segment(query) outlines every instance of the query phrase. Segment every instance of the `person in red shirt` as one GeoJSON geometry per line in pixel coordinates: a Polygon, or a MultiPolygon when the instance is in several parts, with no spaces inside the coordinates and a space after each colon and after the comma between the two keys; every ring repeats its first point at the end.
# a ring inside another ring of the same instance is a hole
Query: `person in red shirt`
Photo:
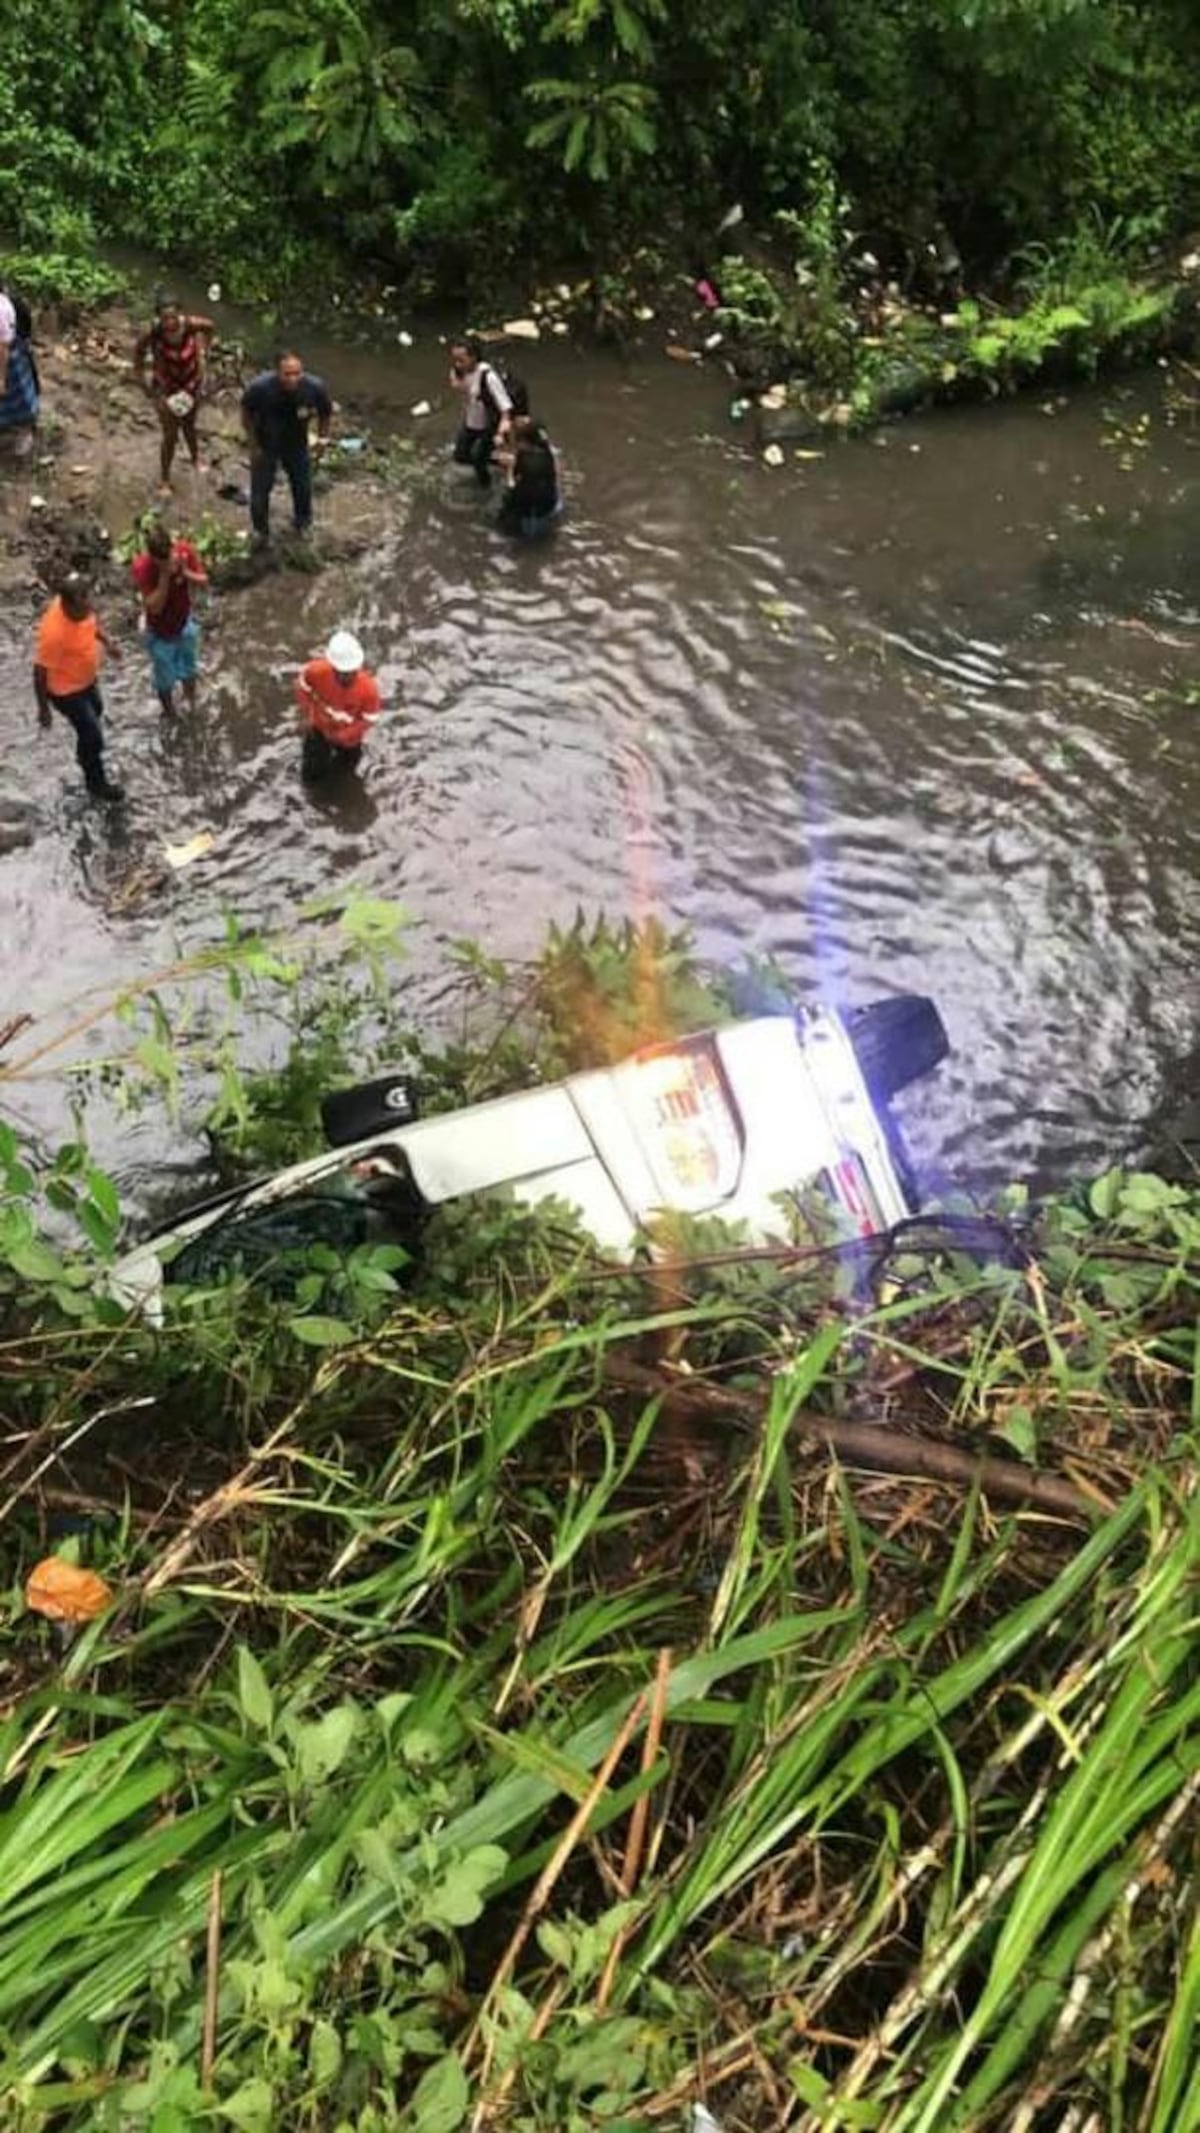
{"type": "Polygon", "coordinates": [[[200,555],[188,540],[174,539],[165,524],[155,521],[145,534],[145,549],[135,557],[131,567],[134,582],[142,596],[146,641],[151,659],[155,685],[163,711],[170,714],[175,708],[175,688],[181,687],[189,711],[195,709],[199,630],[191,609],[192,588],[205,586],[208,581],[200,555]]]}
{"type": "Polygon", "coordinates": [[[308,780],[318,780],[334,768],[354,766],[359,761],[364,740],[381,713],[381,700],[377,683],[366,668],[363,647],[350,631],[341,629],[331,637],[324,656],[308,661],[296,683],[296,699],[306,726],[301,774],[308,780]]]}
{"type": "Polygon", "coordinates": [[[208,345],[215,332],[214,322],[207,317],[186,313],[173,297],[163,295],[157,303],[154,321],[139,337],[134,350],[134,373],[156,405],[162,430],[160,465],[162,495],[171,494],[171,472],[179,435],[183,435],[195,471],[202,472],[196,414],[203,389],[208,345]],[[146,357],[151,357],[150,376],[146,377],[146,357]]]}

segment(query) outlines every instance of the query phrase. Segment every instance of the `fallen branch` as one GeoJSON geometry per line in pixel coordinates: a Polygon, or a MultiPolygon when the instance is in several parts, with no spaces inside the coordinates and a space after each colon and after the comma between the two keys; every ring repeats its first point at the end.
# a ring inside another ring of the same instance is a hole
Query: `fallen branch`
{"type": "MultiPolygon", "coordinates": [[[[1097,1508],[1081,1490],[1059,1476],[1034,1473],[1004,1459],[968,1452],[938,1441],[872,1425],[836,1419],[802,1408],[791,1418],[794,1430],[823,1442],[848,1466],[936,1481],[966,1490],[977,1484],[982,1494],[1075,1522],[1089,1522],[1097,1508]]],[[[627,1358],[610,1354],[603,1367],[607,1382],[648,1399],[661,1399],[665,1412],[684,1420],[725,1415],[755,1427],[762,1422],[764,1402],[705,1381],[670,1377],[627,1358]]]]}

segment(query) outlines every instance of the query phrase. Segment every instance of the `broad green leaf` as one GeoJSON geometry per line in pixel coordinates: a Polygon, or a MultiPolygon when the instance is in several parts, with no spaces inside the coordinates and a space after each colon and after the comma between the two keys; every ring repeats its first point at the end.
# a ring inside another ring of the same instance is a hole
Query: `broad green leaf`
{"type": "Polygon", "coordinates": [[[340,1768],[360,1725],[360,1713],[354,1705],[345,1703],[327,1712],[318,1721],[297,1725],[294,1736],[300,1773],[306,1784],[319,1785],[340,1768]]]}
{"type": "Polygon", "coordinates": [[[91,1164],[85,1171],[85,1181],[88,1191],[107,1223],[116,1229],[120,1221],[120,1203],[116,1188],[108,1174],[91,1164]]]}
{"type": "Polygon", "coordinates": [[[508,1865],[508,1854],[499,1846],[485,1845],[475,1849],[450,1865],[447,1871],[426,1898],[424,1908],[427,1916],[434,1922],[454,1926],[471,1925],[481,1916],[485,1907],[485,1894],[499,1879],[508,1865]]]}
{"type": "Polygon", "coordinates": [[[257,2077],[244,2082],[219,2108],[221,2117],[243,2133],[271,2133],[274,2117],[274,2097],[270,2084],[264,2079],[257,2077]]]}
{"type": "Polygon", "coordinates": [[[316,1347],[335,1347],[347,1344],[355,1338],[354,1329],[344,1321],[330,1316],[316,1314],[296,1317],[288,1322],[291,1333],[304,1344],[316,1347]]]}
{"type": "Polygon", "coordinates": [[[342,2063],[342,2045],[338,2031],[330,2021],[322,2018],[314,2022],[309,2042],[309,2073],[314,2086],[319,2089],[327,2086],[336,2078],[342,2063]]]}
{"type": "Polygon", "coordinates": [[[92,1198],[80,1202],[76,1209],[76,1219],[90,1242],[103,1259],[111,1257],[115,1250],[117,1239],[116,1228],[92,1198]]]}
{"type": "Polygon", "coordinates": [[[37,1282],[63,1282],[66,1272],[62,1259],[45,1244],[36,1240],[8,1245],[7,1256],[13,1269],[25,1279],[37,1282]]]}
{"type": "Polygon", "coordinates": [[[469,2106],[469,2087],[457,2054],[449,2053],[427,2069],[419,2082],[412,2101],[411,2111],[414,2133],[455,2133],[465,2119],[469,2106]]]}
{"type": "Polygon", "coordinates": [[[243,1715],[250,1726],[259,1731],[270,1731],[273,1715],[273,1696],[261,1665],[250,1649],[243,1645],[238,1651],[238,1699],[243,1715]]]}

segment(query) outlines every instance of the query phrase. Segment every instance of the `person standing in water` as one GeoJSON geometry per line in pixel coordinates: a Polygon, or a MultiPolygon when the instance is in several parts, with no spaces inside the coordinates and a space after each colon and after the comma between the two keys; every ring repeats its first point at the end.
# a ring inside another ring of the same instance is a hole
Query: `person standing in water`
{"type": "Polygon", "coordinates": [[[155,318],[135,343],[134,373],[156,405],[162,432],[160,458],[161,492],[165,497],[171,494],[171,474],[179,436],[183,435],[194,470],[202,471],[198,431],[198,406],[204,383],[208,344],[216,329],[212,319],[184,312],[174,297],[164,296],[157,303],[155,318]],[[149,377],[145,367],[150,359],[149,377]]]}
{"type": "Polygon", "coordinates": [[[244,391],[241,405],[243,425],[251,453],[251,522],[257,542],[265,543],[269,536],[270,498],[281,466],[287,477],[291,491],[295,531],[306,536],[312,524],[312,455],[323,453],[329,441],[334,407],[323,379],[306,371],[300,356],[291,349],[280,352],[274,369],[259,374],[244,391]],[[309,422],[315,416],[318,432],[310,447],[309,422]]]}
{"type": "Polygon", "coordinates": [[[507,438],[514,412],[512,396],[495,367],[484,360],[482,346],[475,336],[466,336],[454,342],[450,350],[450,384],[464,395],[463,416],[454,449],[455,463],[473,467],[478,485],[486,489],[490,484],[490,468],[495,443],[507,438]]]}
{"type": "Polygon", "coordinates": [[[199,627],[192,613],[192,591],[209,583],[200,555],[189,541],[173,537],[162,521],[151,524],[145,536],[145,548],[132,560],[131,575],[142,598],[146,639],[156,688],[164,714],[175,709],[174,689],[180,687],[189,712],[195,709],[199,627]]]}
{"type": "Polygon", "coordinates": [[[98,684],[101,647],[117,660],[122,656],[95,613],[89,585],[78,572],[69,573],[59,594],[44,611],[37,632],[33,678],[40,726],[49,728],[55,709],[65,717],[75,732],[77,757],[89,794],[110,803],[124,798],[122,788],[108,780],[104,765],[103,705],[98,684]]]}
{"type": "Polygon", "coordinates": [[[334,769],[354,767],[360,759],[364,741],[382,713],[378,683],[365,667],[365,654],[359,640],[347,629],[338,629],[331,638],[323,656],[307,662],[296,682],[296,700],[306,725],[301,774],[307,781],[317,781],[334,769]]]}

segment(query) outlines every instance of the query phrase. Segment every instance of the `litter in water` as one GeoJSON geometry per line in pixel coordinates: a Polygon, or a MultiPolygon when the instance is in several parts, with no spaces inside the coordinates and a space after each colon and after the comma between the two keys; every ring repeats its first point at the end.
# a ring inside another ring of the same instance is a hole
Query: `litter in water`
{"type": "Polygon", "coordinates": [[[165,844],[164,855],[169,865],[176,870],[182,869],[209,852],[215,843],[215,834],[207,829],[196,833],[191,839],[179,844],[165,844]]]}

